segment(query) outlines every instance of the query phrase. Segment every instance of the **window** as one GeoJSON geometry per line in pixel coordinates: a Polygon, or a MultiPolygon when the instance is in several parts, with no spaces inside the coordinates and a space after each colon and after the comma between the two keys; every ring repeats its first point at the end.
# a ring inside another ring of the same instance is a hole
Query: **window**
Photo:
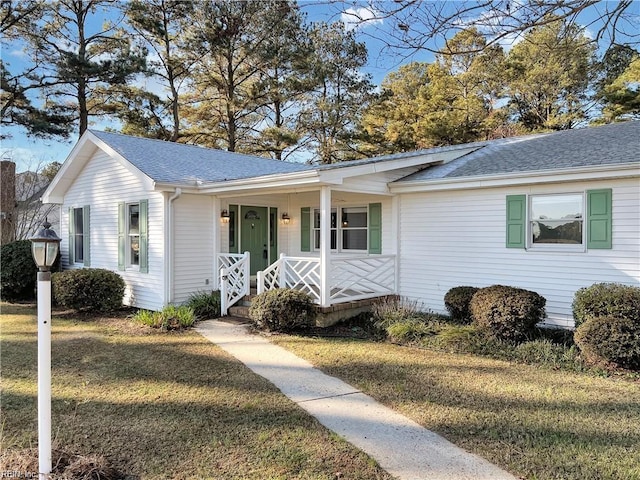
{"type": "Polygon", "coordinates": [[[73,211],[74,235],[74,240],[73,259],[75,263],[84,263],[84,231],[83,212],[83,208],[74,208],[73,211]]]}
{"type": "Polygon", "coordinates": [[[140,209],[139,204],[131,204],[127,206],[127,230],[128,238],[127,245],[128,253],[127,266],[139,266],[140,262],[140,209]]]}
{"type": "Polygon", "coordinates": [[[582,251],[586,249],[612,249],[612,189],[600,189],[583,192],[535,195],[507,195],[506,200],[506,247],[523,249],[528,248],[550,249],[557,251],[582,251]]]}
{"type": "Polygon", "coordinates": [[[560,195],[535,195],[530,197],[530,226],[529,237],[531,246],[547,244],[559,244],[580,245],[584,244],[583,235],[583,194],[564,194],[560,195]]]}
{"type": "Polygon", "coordinates": [[[90,267],[90,230],[90,207],[88,205],[81,207],[69,207],[69,264],[81,264],[86,267],[90,267]]]}
{"type": "MultiPolygon", "coordinates": [[[[331,211],[330,228],[330,234],[331,250],[337,250],[337,209],[333,208],[331,211]]],[[[314,213],[313,231],[314,245],[314,249],[318,250],[320,247],[320,210],[315,208],[314,213]]]]}
{"type": "Polygon", "coordinates": [[[148,220],[149,204],[148,200],[141,200],[137,203],[132,203],[128,204],[122,203],[118,203],[118,270],[124,270],[131,267],[136,268],[141,273],[149,273],[149,251],[148,220]]]}
{"type": "MultiPolygon", "coordinates": [[[[350,250],[367,251],[367,237],[368,239],[367,219],[368,215],[367,206],[362,207],[354,207],[332,208],[331,212],[330,227],[330,234],[331,250],[338,251],[346,251],[350,250]],[[340,223],[337,222],[340,217],[340,223]]],[[[315,208],[314,212],[313,227],[314,249],[318,250],[320,247],[320,210],[315,208]]]]}
{"type": "Polygon", "coordinates": [[[342,230],[342,246],[343,250],[367,250],[367,207],[342,208],[341,224],[342,230]]]}

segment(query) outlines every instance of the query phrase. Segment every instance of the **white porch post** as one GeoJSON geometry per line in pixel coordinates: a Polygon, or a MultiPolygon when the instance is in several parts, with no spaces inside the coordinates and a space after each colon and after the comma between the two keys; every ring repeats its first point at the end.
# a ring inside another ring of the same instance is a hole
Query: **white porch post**
{"type": "Polygon", "coordinates": [[[330,305],[330,278],[331,244],[330,230],[331,208],[331,190],[329,186],[322,186],[320,192],[320,281],[321,285],[320,292],[320,302],[321,306],[326,307],[330,305]]]}
{"type": "Polygon", "coordinates": [[[218,270],[218,255],[220,252],[221,240],[221,223],[220,219],[221,205],[220,199],[216,196],[214,196],[212,202],[212,206],[214,218],[214,225],[212,234],[212,238],[213,246],[212,244],[213,254],[212,277],[211,286],[212,290],[220,290],[220,273],[218,270]]]}
{"type": "Polygon", "coordinates": [[[395,256],[395,267],[394,272],[395,276],[394,281],[394,293],[398,294],[400,290],[400,239],[400,216],[401,212],[400,205],[400,198],[396,195],[392,197],[391,207],[392,213],[391,217],[392,221],[392,229],[391,227],[392,234],[391,238],[392,246],[392,251],[395,256]]]}

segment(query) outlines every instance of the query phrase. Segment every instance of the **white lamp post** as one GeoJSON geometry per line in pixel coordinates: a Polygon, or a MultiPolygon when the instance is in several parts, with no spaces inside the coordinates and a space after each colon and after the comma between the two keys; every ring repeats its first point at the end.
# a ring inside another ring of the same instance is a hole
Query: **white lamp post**
{"type": "Polygon", "coordinates": [[[54,231],[50,229],[51,225],[45,220],[43,227],[31,238],[33,258],[39,269],[37,280],[38,319],[38,435],[39,457],[39,480],[45,480],[51,472],[52,464],[51,437],[51,274],[50,269],[57,257],[61,240],[54,231]]]}

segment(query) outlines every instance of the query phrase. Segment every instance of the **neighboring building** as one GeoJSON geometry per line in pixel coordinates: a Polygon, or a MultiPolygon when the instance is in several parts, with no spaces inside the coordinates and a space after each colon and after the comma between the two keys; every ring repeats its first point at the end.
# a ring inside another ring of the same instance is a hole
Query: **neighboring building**
{"type": "Polygon", "coordinates": [[[15,210],[16,206],[15,183],[15,174],[16,166],[14,162],[3,160],[0,163],[0,244],[12,243],[15,239],[15,210]]]}
{"type": "Polygon", "coordinates": [[[505,284],[533,290],[547,298],[548,323],[572,327],[571,303],[576,290],[600,281],[640,285],[640,121],[431,149],[332,165],[310,166],[197,147],[95,131],[85,132],[43,196],[43,202],[61,204],[62,257],[65,268],[100,267],[120,272],[128,286],[126,302],[134,306],[156,310],[169,303],[183,303],[193,292],[222,288],[229,303],[242,296],[248,288],[248,276],[258,276],[258,289],[287,286],[308,291],[320,305],[327,306],[392,293],[417,299],[433,310],[444,311],[443,296],[452,286],[505,284]]]}
{"type": "Polygon", "coordinates": [[[57,232],[59,231],[59,209],[56,205],[44,204],[40,201],[42,196],[51,182],[46,176],[36,172],[27,171],[16,174],[15,179],[16,203],[14,231],[15,229],[15,238],[22,240],[27,239],[34,235],[46,220],[51,224],[53,229],[57,232]]]}

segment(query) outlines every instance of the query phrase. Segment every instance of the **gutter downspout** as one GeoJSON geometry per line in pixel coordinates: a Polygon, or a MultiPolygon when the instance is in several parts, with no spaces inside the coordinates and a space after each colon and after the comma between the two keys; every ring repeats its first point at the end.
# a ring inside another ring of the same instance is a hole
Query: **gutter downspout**
{"type": "Polygon", "coordinates": [[[166,227],[165,234],[165,258],[167,261],[165,265],[165,305],[172,303],[174,290],[173,285],[174,255],[174,246],[173,209],[172,207],[175,200],[180,197],[182,193],[182,189],[177,187],[172,195],[167,200],[165,211],[165,223],[166,227]]]}

